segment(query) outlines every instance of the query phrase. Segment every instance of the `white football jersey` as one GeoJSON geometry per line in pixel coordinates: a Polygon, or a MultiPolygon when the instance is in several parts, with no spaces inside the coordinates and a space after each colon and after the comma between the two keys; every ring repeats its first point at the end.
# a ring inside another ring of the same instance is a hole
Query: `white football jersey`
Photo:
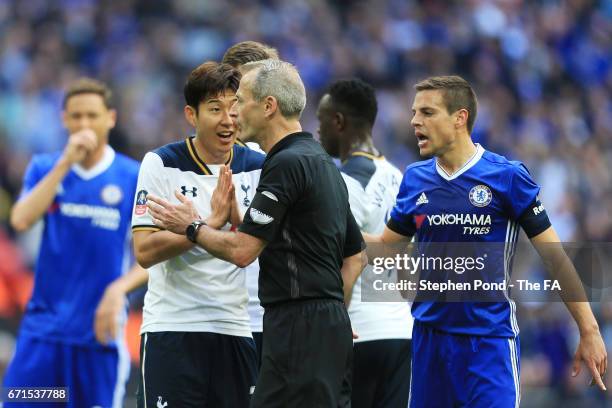
{"type": "MultiPolygon", "coordinates": [[[[251,329],[247,306],[248,299],[245,270],[213,256],[197,245],[187,252],[149,268],[149,284],[144,303],[141,333],[165,331],[208,332],[247,337],[251,337],[251,329]]],[[[210,214],[210,198],[217,184],[220,165],[206,165],[197,155],[192,137],[183,141],[169,144],[145,155],[140,170],[132,220],[132,230],[160,230],[153,223],[146,206],[147,194],[153,194],[173,203],[179,203],[173,192],[178,191],[192,200],[202,219],[210,214]]],[[[237,143],[232,150],[229,164],[232,170],[238,204],[241,211],[245,212],[254,196],[265,156],[237,143]]],[[[223,229],[230,229],[229,223],[223,229]]]]}
{"type": "MultiPolygon", "coordinates": [[[[352,212],[361,230],[371,234],[381,234],[385,227],[390,212],[394,205],[402,178],[401,172],[383,157],[361,152],[355,152],[342,164],[341,169],[349,194],[349,200],[352,212]]],[[[368,301],[362,301],[362,293],[361,288],[363,284],[370,284],[363,279],[373,278],[372,266],[368,265],[355,284],[350,305],[348,310],[353,328],[360,337],[354,341],[359,342],[386,339],[411,339],[413,321],[410,311],[410,303],[402,299],[400,295],[388,302],[368,301]]]]}

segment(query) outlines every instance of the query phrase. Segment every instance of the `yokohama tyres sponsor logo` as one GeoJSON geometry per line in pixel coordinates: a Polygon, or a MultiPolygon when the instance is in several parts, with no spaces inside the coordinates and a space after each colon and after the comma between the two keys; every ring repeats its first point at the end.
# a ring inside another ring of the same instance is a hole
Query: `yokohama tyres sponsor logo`
{"type": "Polygon", "coordinates": [[[121,214],[117,208],[90,205],[73,203],[60,203],[60,210],[61,214],[67,217],[87,219],[91,219],[92,225],[101,228],[111,230],[118,230],[121,219],[121,214]]]}
{"type": "Polygon", "coordinates": [[[483,214],[435,214],[426,216],[430,226],[458,225],[479,226],[491,226],[491,216],[483,214]]]}

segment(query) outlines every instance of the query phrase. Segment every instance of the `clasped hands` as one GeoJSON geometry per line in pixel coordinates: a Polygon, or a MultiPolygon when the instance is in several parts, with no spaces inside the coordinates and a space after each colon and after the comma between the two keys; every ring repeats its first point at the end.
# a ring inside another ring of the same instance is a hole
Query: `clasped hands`
{"type": "MultiPolygon", "coordinates": [[[[147,197],[147,206],[154,223],[158,227],[184,236],[187,227],[193,222],[202,218],[195,207],[194,202],[175,189],[175,195],[179,202],[178,204],[173,204],[157,196],[150,194],[147,197]]],[[[212,195],[210,203],[211,209],[210,215],[204,220],[208,226],[215,229],[220,229],[228,222],[237,227],[242,221],[235,194],[235,188],[232,179],[232,170],[226,165],[221,166],[217,185],[212,195]]]]}

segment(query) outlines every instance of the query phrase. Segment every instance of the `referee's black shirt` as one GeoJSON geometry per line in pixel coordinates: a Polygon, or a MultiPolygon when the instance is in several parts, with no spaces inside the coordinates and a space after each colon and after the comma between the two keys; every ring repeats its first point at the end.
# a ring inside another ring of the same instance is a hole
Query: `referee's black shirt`
{"type": "Polygon", "coordinates": [[[260,270],[259,279],[259,297],[263,307],[294,300],[317,299],[336,299],[343,302],[343,285],[340,270],[344,258],[359,253],[364,246],[363,239],[349,206],[347,189],[340,173],[332,160],[310,133],[300,132],[289,135],[277,143],[268,153],[264,162],[257,191],[250,208],[246,213],[240,231],[269,242],[259,257],[260,270]]]}

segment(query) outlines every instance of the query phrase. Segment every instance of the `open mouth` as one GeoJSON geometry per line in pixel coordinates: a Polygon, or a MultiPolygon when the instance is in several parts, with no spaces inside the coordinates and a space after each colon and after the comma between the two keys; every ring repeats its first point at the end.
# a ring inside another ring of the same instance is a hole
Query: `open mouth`
{"type": "Polygon", "coordinates": [[[217,132],[217,136],[221,139],[225,141],[231,141],[234,134],[234,132],[232,131],[225,131],[223,132],[217,132]]]}
{"type": "Polygon", "coordinates": [[[421,147],[423,147],[429,140],[429,138],[425,135],[419,132],[415,132],[416,137],[418,142],[418,146],[421,147]]]}

